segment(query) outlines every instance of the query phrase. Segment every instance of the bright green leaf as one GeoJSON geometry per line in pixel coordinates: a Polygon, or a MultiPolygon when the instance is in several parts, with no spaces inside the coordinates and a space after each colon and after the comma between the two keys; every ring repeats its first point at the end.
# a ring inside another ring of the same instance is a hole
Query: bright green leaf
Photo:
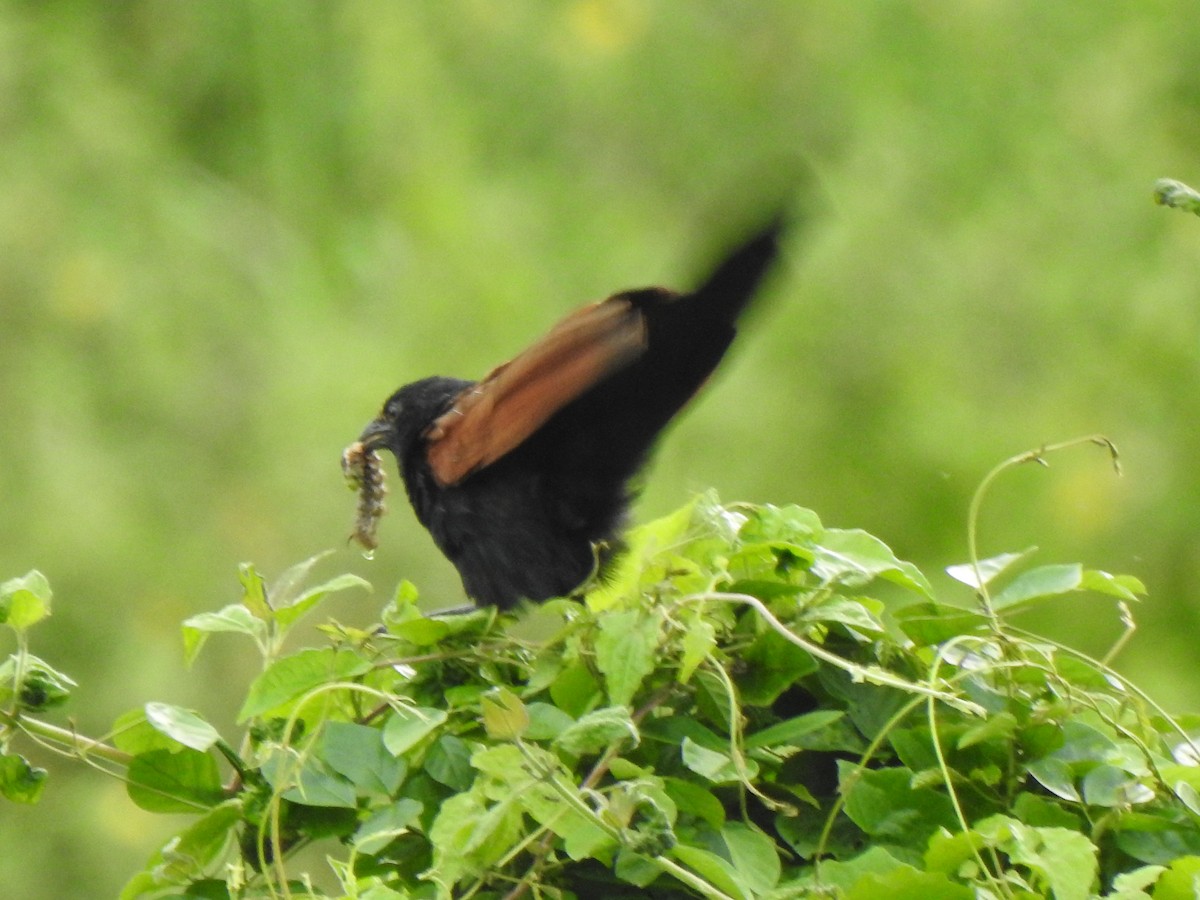
{"type": "Polygon", "coordinates": [[[549,688],[551,698],[558,707],[572,717],[578,717],[594,706],[601,698],[601,687],[585,664],[577,661],[563,668],[549,688]]]}
{"type": "Polygon", "coordinates": [[[1172,860],[1166,871],[1159,876],[1153,892],[1154,900],[1195,900],[1197,893],[1197,884],[1200,884],[1200,855],[1187,855],[1172,860]]]}
{"type": "Polygon", "coordinates": [[[284,798],[300,805],[311,807],[353,809],[356,805],[356,786],[321,759],[311,755],[301,757],[290,751],[281,749],[260,768],[263,776],[284,798]]]}
{"type": "Polygon", "coordinates": [[[685,684],[689,681],[696,668],[709,657],[716,645],[716,630],[712,623],[703,618],[698,611],[687,624],[681,642],[681,654],[679,671],[677,676],[680,683],[685,684]]]}
{"type": "Polygon", "coordinates": [[[741,776],[738,767],[729,755],[702,747],[689,738],[684,738],[681,748],[682,759],[686,767],[714,783],[726,783],[739,780],[741,776]]]}
{"type": "Polygon", "coordinates": [[[230,799],[210,809],[183,831],[162,853],[167,873],[174,879],[195,879],[203,875],[214,863],[219,861],[236,834],[236,830],[242,821],[243,805],[241,799],[230,799]]]}
{"type": "Polygon", "coordinates": [[[333,770],[350,781],[360,795],[392,795],[399,787],[407,771],[405,762],[388,751],[380,729],[351,723],[334,721],[327,724],[323,737],[323,758],[333,770]]]}
{"type": "Polygon", "coordinates": [[[272,612],[268,600],[265,582],[251,563],[244,563],[239,566],[239,580],[243,588],[242,605],[255,617],[265,622],[270,620],[272,612]]]}
{"type": "Polygon", "coordinates": [[[848,762],[839,762],[841,781],[846,791],[845,810],[850,819],[870,836],[893,843],[922,846],[940,826],[952,831],[959,825],[952,804],[943,792],[930,788],[913,788],[913,771],[903,767],[896,767],[865,771],[848,762]]]}
{"type": "Polygon", "coordinates": [[[0,756],[0,795],[11,801],[28,804],[37,803],[45,786],[48,774],[45,769],[33,766],[22,756],[17,754],[5,753],[0,756]]]}
{"type": "Polygon", "coordinates": [[[333,550],[324,550],[290,567],[280,574],[270,586],[268,595],[272,606],[277,610],[285,606],[293,604],[299,596],[303,585],[308,579],[317,564],[332,554],[333,550]]]}
{"type": "Polygon", "coordinates": [[[1036,551],[1037,547],[1030,547],[1018,553],[1004,553],[978,562],[978,575],[975,567],[970,562],[948,566],[945,570],[950,577],[976,590],[982,586],[989,585],[999,576],[1018,563],[1032,556],[1036,551]]]}
{"type": "Polygon", "coordinates": [[[527,704],[526,708],[529,715],[529,724],[524,735],[525,739],[532,741],[553,740],[576,721],[564,711],[549,703],[535,701],[527,704]]]}
{"type": "Polygon", "coordinates": [[[415,825],[422,810],[422,804],[415,800],[404,798],[377,810],[362,823],[352,837],[351,843],[356,852],[370,856],[380,852],[394,839],[410,830],[411,826],[415,825]]]}
{"type": "Polygon", "coordinates": [[[179,751],[155,750],[135,756],[127,769],[127,792],[136,805],[151,812],[164,813],[192,813],[215,806],[223,800],[223,792],[217,763],[210,754],[186,748],[179,751]]]}
{"type": "Polygon", "coordinates": [[[824,582],[857,586],[865,585],[876,578],[889,580],[932,599],[932,588],[923,574],[912,564],[897,559],[889,548],[877,538],[859,529],[827,529],[815,545],[815,557],[811,568],[814,574],[824,582]]]}
{"type": "Polygon", "coordinates": [[[629,705],[645,677],[654,671],[660,626],[660,616],[637,610],[626,610],[607,613],[599,619],[600,633],[595,642],[596,665],[605,678],[609,697],[612,705],[629,705]]]}
{"type": "Polygon", "coordinates": [[[740,872],[729,862],[720,856],[708,850],[681,843],[671,848],[669,855],[695,872],[729,896],[741,900],[753,900],[754,893],[746,882],[744,874],[740,872]]]}
{"type": "Polygon", "coordinates": [[[466,874],[478,873],[510,851],[522,835],[522,810],[515,797],[489,807],[473,793],[459,793],[442,804],[429,833],[433,851],[433,864],[430,871],[435,873],[439,879],[451,884],[466,874]]]}
{"type": "Polygon", "coordinates": [[[1085,570],[1082,574],[1081,588],[1113,596],[1126,601],[1135,602],[1139,600],[1141,595],[1146,595],[1145,585],[1136,577],[1128,575],[1114,575],[1107,572],[1096,570],[1085,570]]]}
{"type": "Polygon", "coordinates": [[[894,616],[904,634],[919,646],[931,646],[939,644],[958,636],[983,632],[989,627],[989,619],[977,611],[931,602],[923,602],[907,606],[895,612],[894,616]]]}
{"type": "Polygon", "coordinates": [[[984,743],[994,740],[1008,741],[1017,729],[1018,722],[1011,712],[1002,711],[991,715],[978,725],[972,726],[962,733],[956,743],[957,749],[962,750],[980,743],[984,743]]]}
{"type": "Polygon", "coordinates": [[[573,756],[579,756],[599,753],[616,742],[623,741],[632,746],[636,746],[640,740],[639,732],[625,707],[606,707],[584,715],[561,733],[554,741],[554,746],[573,756]]]}
{"type": "Polygon", "coordinates": [[[420,707],[398,707],[393,709],[383,729],[383,742],[388,751],[396,756],[400,756],[432,733],[446,721],[448,715],[444,710],[420,707]]]}
{"type": "Polygon", "coordinates": [[[469,788],[474,778],[474,771],[471,765],[471,748],[460,738],[454,735],[444,734],[429,749],[425,759],[424,772],[436,781],[454,790],[462,791],[469,788]]]}
{"type": "Polygon", "coordinates": [[[773,840],[757,828],[740,822],[729,822],[724,825],[720,833],[728,851],[731,863],[754,894],[763,894],[773,889],[780,877],[782,868],[773,840]]]}
{"type": "Polygon", "coordinates": [[[589,609],[596,611],[607,610],[618,605],[624,597],[636,594],[648,562],[662,550],[680,543],[691,526],[697,501],[693,501],[665,516],[629,530],[624,537],[626,548],[603,579],[599,579],[585,597],[589,609]]]}
{"type": "Polygon", "coordinates": [[[901,866],[884,875],[869,874],[854,883],[845,894],[845,900],[935,900],[974,900],[976,893],[966,886],[954,883],[944,874],[920,871],[908,866],[901,866]]]}
{"type": "Polygon", "coordinates": [[[528,712],[520,698],[506,688],[496,688],[481,698],[481,709],[483,722],[486,733],[493,739],[510,741],[520,738],[529,726],[530,718],[528,712]]]}
{"type": "Polygon", "coordinates": [[[1012,861],[1029,866],[1051,890],[1055,900],[1086,900],[1091,894],[1098,871],[1097,849],[1085,835],[1073,830],[1062,828],[1032,828],[1012,819],[1012,842],[1005,847],[1012,861]]]}
{"type": "Polygon", "coordinates": [[[826,709],[813,711],[775,724],[746,737],[744,743],[746,750],[763,747],[790,745],[795,746],[797,741],[804,736],[824,728],[843,718],[846,713],[842,710],[832,710],[826,709]]]}
{"type": "Polygon", "coordinates": [[[371,591],[371,584],[355,574],[343,574],[307,590],[286,605],[276,596],[275,619],[280,626],[287,629],[331,594],[353,588],[362,588],[369,592],[371,591]]]}
{"type": "Polygon", "coordinates": [[[193,712],[173,705],[151,701],[144,706],[145,720],[154,728],[183,745],[202,752],[207,750],[221,738],[216,729],[193,712]]]}
{"type": "Polygon", "coordinates": [[[1022,573],[1015,578],[998,594],[992,598],[992,606],[997,611],[1030,605],[1036,601],[1044,600],[1080,589],[1082,584],[1083,570],[1079,564],[1041,566],[1022,573]]]}
{"type": "Polygon", "coordinates": [[[349,679],[367,672],[371,667],[370,662],[351,650],[319,649],[306,649],[277,660],[254,680],[237,719],[240,722],[278,708],[321,686],[349,679]]]}
{"type": "Polygon", "coordinates": [[[264,621],[256,617],[242,604],[232,604],[215,613],[203,613],[190,617],[183,622],[182,630],[185,648],[185,660],[189,665],[195,659],[210,633],[226,632],[247,634],[260,643],[266,638],[266,625],[264,621]]]}
{"type": "Polygon", "coordinates": [[[676,806],[679,813],[692,815],[702,820],[715,830],[721,829],[725,822],[725,809],[720,800],[707,788],[695,782],[673,777],[664,778],[664,789],[676,806]]]}
{"type": "Polygon", "coordinates": [[[0,624],[5,624],[17,631],[25,631],[50,614],[52,594],[48,581],[40,571],[32,570],[25,575],[0,583],[0,624]]]}

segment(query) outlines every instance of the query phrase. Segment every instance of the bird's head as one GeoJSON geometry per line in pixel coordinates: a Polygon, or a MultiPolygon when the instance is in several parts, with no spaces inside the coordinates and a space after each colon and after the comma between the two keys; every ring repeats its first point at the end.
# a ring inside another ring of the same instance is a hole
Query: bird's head
{"type": "Polygon", "coordinates": [[[434,420],[448,409],[454,399],[471,383],[463,380],[439,377],[432,377],[401,387],[388,398],[379,415],[366,426],[359,438],[365,451],[387,449],[401,461],[413,449],[434,420]]]}

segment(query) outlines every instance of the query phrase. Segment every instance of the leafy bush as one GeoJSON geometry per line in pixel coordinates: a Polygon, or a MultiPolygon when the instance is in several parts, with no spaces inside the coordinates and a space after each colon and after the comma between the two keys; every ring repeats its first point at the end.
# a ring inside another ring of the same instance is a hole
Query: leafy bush
{"type": "MultiPolygon", "coordinates": [[[[708,495],[629,535],[629,552],[613,576],[578,600],[557,600],[520,615],[425,616],[406,582],[383,610],[382,627],[359,629],[329,622],[321,645],[284,653],[283,640],[329,593],[367,585],[351,575],[306,588],[317,558],[289,570],[269,590],[252,566],[242,567],[243,601],[184,623],[188,659],[217,631],[250,637],[266,662],[239,711],[246,732],[236,748],[194,712],[153,702],[118,721],[111,745],[86,740],[40,717],[65,698],[72,682],[29,652],[28,630],[49,612],[50,588],[37,572],[0,585],[0,613],[18,644],[2,671],[0,789],[12,801],[35,802],[45,779],[11,746],[23,737],[48,742],[119,771],[134,802],[147,810],[195,816],[129,882],[122,897],[567,898],[1047,898],[1190,898],[1200,866],[1200,750],[1190,741],[1200,719],[1174,720],[1106,664],[1020,630],[1009,617],[1032,605],[1083,590],[1113,598],[1123,616],[1142,589],[1138,580],[1072,565],[1030,566],[1027,551],[951,567],[963,596],[935,597],[927,577],[866,532],[828,528],[807,508],[720,504],[708,495]],[[309,844],[327,855],[316,875],[301,870],[309,844]]],[[[1007,462],[1045,461],[1041,450],[1007,462]]]]}

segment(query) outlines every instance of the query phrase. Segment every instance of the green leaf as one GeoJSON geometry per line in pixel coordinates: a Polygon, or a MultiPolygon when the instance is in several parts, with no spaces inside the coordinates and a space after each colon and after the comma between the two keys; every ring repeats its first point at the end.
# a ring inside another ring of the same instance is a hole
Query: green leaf
{"type": "Polygon", "coordinates": [[[39,713],[65,703],[76,684],[69,676],[55,669],[34,654],[26,653],[19,657],[15,654],[0,662],[0,703],[9,704],[15,698],[17,708],[23,712],[39,713]],[[21,679],[19,686],[13,683],[17,675],[19,659],[21,679]]]}
{"type": "Polygon", "coordinates": [[[346,680],[367,672],[371,667],[370,663],[351,650],[320,649],[306,649],[277,660],[254,680],[238,716],[238,722],[275,710],[320,686],[346,680]]]}
{"type": "Polygon", "coordinates": [[[305,591],[293,600],[284,605],[277,594],[275,598],[276,606],[274,612],[275,620],[283,627],[287,629],[331,594],[353,588],[362,588],[369,593],[372,589],[370,583],[355,574],[344,574],[333,578],[305,591]]]}
{"type": "Polygon", "coordinates": [[[968,887],[953,882],[945,875],[939,873],[923,872],[909,866],[901,866],[883,875],[869,874],[854,883],[845,895],[845,900],[880,900],[884,898],[891,900],[973,900],[977,895],[968,887]]]}
{"type": "Polygon", "coordinates": [[[1004,553],[978,562],[978,578],[975,568],[970,562],[948,566],[945,570],[950,577],[976,590],[995,581],[999,576],[1017,564],[1027,559],[1036,552],[1037,547],[1030,547],[1018,553],[1004,553]]]}
{"type": "Polygon", "coordinates": [[[1104,900],[1150,900],[1150,894],[1145,891],[1155,885],[1166,868],[1159,865],[1147,865],[1116,876],[1113,880],[1113,890],[1104,896],[1104,900]]]}
{"type": "Polygon", "coordinates": [[[462,791],[469,788],[474,778],[474,771],[471,765],[471,749],[462,739],[452,735],[442,735],[430,748],[425,759],[424,772],[438,782],[454,790],[462,791]]]}
{"type": "Polygon", "coordinates": [[[22,755],[6,753],[0,756],[0,794],[10,801],[28,804],[38,803],[48,776],[47,770],[32,766],[22,755]]]}
{"type": "Polygon", "coordinates": [[[565,730],[573,724],[575,720],[565,712],[552,704],[543,702],[530,702],[526,707],[529,717],[529,725],[524,734],[525,740],[536,741],[551,740],[556,738],[565,730]]]}
{"type": "Polygon", "coordinates": [[[1154,792],[1124,769],[1114,765],[1101,765],[1091,769],[1084,775],[1081,786],[1084,801],[1089,805],[1124,809],[1130,805],[1148,803],[1155,798],[1154,792]]]}
{"type": "MultiPolygon", "coordinates": [[[[714,783],[727,783],[740,780],[741,776],[738,767],[729,755],[705,748],[685,736],[681,746],[681,754],[684,766],[714,783]]],[[[747,761],[749,765],[753,767],[753,761],[747,761]]]]}
{"type": "Polygon", "coordinates": [[[226,632],[248,634],[261,644],[265,640],[267,629],[265,622],[255,616],[242,604],[232,604],[215,613],[203,613],[190,617],[183,622],[182,630],[185,649],[185,662],[189,664],[195,659],[210,633],[226,632]]]}
{"type": "Polygon", "coordinates": [[[1157,880],[1153,894],[1154,900],[1196,900],[1196,886],[1200,881],[1200,856],[1188,855],[1173,860],[1167,869],[1157,880]]]}
{"type": "Polygon", "coordinates": [[[588,591],[585,599],[589,609],[596,611],[607,610],[619,604],[622,598],[636,594],[650,560],[664,549],[679,544],[692,525],[697,502],[693,500],[672,513],[629,530],[624,539],[626,550],[618,558],[611,570],[588,591]]]}
{"type": "Polygon", "coordinates": [[[268,601],[265,583],[251,563],[244,563],[239,566],[239,580],[243,588],[242,605],[255,617],[265,622],[271,619],[272,611],[268,601]]]}
{"type": "Polygon", "coordinates": [[[475,793],[461,793],[451,797],[443,803],[429,833],[429,838],[433,848],[433,863],[430,869],[444,884],[453,884],[465,875],[480,872],[506,854],[520,839],[522,831],[522,810],[515,797],[489,807],[475,793]]]}
{"type": "Polygon", "coordinates": [[[681,654],[679,671],[677,676],[680,684],[687,684],[697,667],[709,657],[716,645],[716,630],[712,623],[703,618],[701,611],[697,609],[687,623],[681,642],[681,654]]]}
{"type": "Polygon", "coordinates": [[[312,571],[318,563],[333,554],[333,550],[324,550],[290,567],[280,574],[271,585],[267,594],[271,605],[276,611],[282,607],[292,604],[300,594],[302,586],[308,579],[312,571]]]}
{"type": "Polygon", "coordinates": [[[182,832],[162,852],[165,873],[171,881],[180,882],[201,877],[221,858],[233,839],[242,819],[243,805],[241,799],[231,799],[213,807],[182,832]]]}
{"type": "Polygon", "coordinates": [[[1153,196],[1157,204],[1200,215],[1200,193],[1181,181],[1167,178],[1160,178],[1155,181],[1153,196]]]}
{"type": "Polygon", "coordinates": [[[286,799],[294,803],[310,807],[352,809],[356,807],[356,791],[353,783],[336,771],[323,760],[311,755],[300,757],[293,751],[281,748],[260,769],[268,783],[286,799]]]}
{"type": "Polygon", "coordinates": [[[520,698],[506,688],[496,688],[481,698],[481,709],[484,728],[489,737],[499,740],[511,741],[521,737],[529,726],[530,718],[528,712],[520,698]]]}
{"type": "Polygon", "coordinates": [[[576,862],[617,847],[617,839],[599,824],[594,816],[582,811],[588,807],[588,801],[573,782],[570,774],[552,754],[540,748],[526,748],[525,755],[512,745],[495,747],[473,756],[472,763],[506,785],[505,796],[513,796],[533,819],[560,837],[567,855],[576,862]],[[568,802],[564,796],[567,792],[575,797],[575,803],[568,802]],[[525,756],[530,756],[535,774],[530,774],[531,763],[525,756]]]}
{"type": "Polygon", "coordinates": [[[601,700],[601,687],[584,663],[576,661],[561,670],[558,676],[550,686],[549,693],[555,705],[574,718],[583,714],[601,700]]]}
{"type": "Polygon", "coordinates": [[[581,756],[600,753],[616,742],[624,741],[633,746],[637,746],[640,740],[639,732],[626,707],[606,707],[586,714],[566,728],[554,741],[554,746],[573,756],[581,756]]]}
{"type": "Polygon", "coordinates": [[[132,756],[158,749],[176,751],[183,746],[180,742],[156,728],[147,721],[145,707],[127,711],[119,716],[114,722],[111,732],[114,746],[132,756]]]}
{"type": "Polygon", "coordinates": [[[25,575],[0,583],[0,624],[6,624],[17,632],[25,631],[50,615],[52,594],[48,581],[40,571],[32,570],[25,575]]]}
{"type": "Polygon", "coordinates": [[[715,830],[719,830],[725,823],[725,812],[724,805],[712,792],[696,782],[674,777],[664,778],[664,790],[676,806],[679,813],[692,815],[702,820],[715,830]]]}
{"type": "Polygon", "coordinates": [[[447,714],[444,710],[421,707],[398,707],[393,709],[383,729],[383,742],[388,751],[396,756],[400,756],[434,732],[447,720],[447,714]]]}
{"type": "Polygon", "coordinates": [[[737,677],[737,686],[744,703],[755,706],[769,706],[783,693],[793,687],[798,680],[818,670],[817,662],[807,651],[788,640],[773,630],[766,630],[741,654],[747,670],[737,677]]]}
{"type": "Polygon", "coordinates": [[[399,640],[409,643],[416,647],[428,647],[436,645],[449,636],[451,632],[451,626],[445,619],[420,617],[409,619],[403,622],[388,626],[391,634],[399,640]]]}
{"type": "Polygon", "coordinates": [[[600,633],[595,642],[596,665],[605,678],[609,698],[613,705],[629,705],[640,687],[644,678],[654,671],[661,622],[660,614],[647,614],[639,609],[605,613],[599,620],[600,633]]]}
{"type": "Polygon", "coordinates": [[[996,739],[1008,741],[1016,731],[1018,723],[1014,715],[1006,711],[1001,711],[990,716],[983,722],[964,731],[957,741],[957,749],[962,750],[980,743],[988,742],[996,739]]]}
{"type": "Polygon", "coordinates": [[[753,900],[754,894],[746,882],[743,875],[729,862],[713,852],[697,847],[680,843],[671,848],[669,855],[695,872],[729,896],[741,900],[753,900]]]}
{"type": "Polygon", "coordinates": [[[887,545],[872,535],[859,529],[827,529],[816,544],[812,572],[824,582],[857,586],[864,585],[877,578],[888,580],[921,594],[929,599],[933,598],[932,588],[923,574],[912,564],[897,559],[887,545]]]}
{"type": "Polygon", "coordinates": [[[903,633],[919,646],[934,646],[961,635],[981,633],[989,627],[989,619],[974,609],[969,610],[932,602],[923,602],[906,606],[893,614],[903,633]]]}
{"type": "Polygon", "coordinates": [[[870,836],[892,843],[913,846],[924,846],[929,837],[941,826],[951,831],[959,826],[950,799],[942,792],[928,788],[913,787],[913,772],[905,766],[866,771],[846,761],[839,761],[840,780],[846,795],[845,810],[850,819],[870,836]]]}
{"type": "Polygon", "coordinates": [[[327,723],[323,738],[323,757],[330,768],[350,781],[360,795],[392,795],[399,787],[407,772],[406,763],[388,751],[380,729],[356,724],[335,721],[327,723]]]}
{"type": "Polygon", "coordinates": [[[926,870],[951,875],[958,873],[963,865],[968,863],[989,844],[984,836],[974,830],[966,832],[952,832],[940,828],[930,839],[924,854],[924,862],[926,870]]]}
{"type": "Polygon", "coordinates": [[[155,750],[135,756],[127,769],[126,789],[132,801],[141,808],[155,813],[192,813],[215,806],[224,799],[217,762],[207,753],[185,748],[179,751],[155,750]]]}
{"type": "Polygon", "coordinates": [[[833,623],[842,624],[868,637],[877,637],[883,633],[884,627],[875,612],[869,607],[873,606],[882,611],[882,604],[867,598],[851,598],[833,595],[805,606],[801,618],[803,622],[824,624],[833,623]]]}
{"type": "Polygon", "coordinates": [[[363,822],[352,837],[351,843],[356,852],[370,856],[380,852],[397,837],[408,832],[412,826],[418,824],[419,816],[422,811],[422,804],[415,800],[404,798],[376,811],[363,822]]]}
{"type": "Polygon", "coordinates": [[[738,822],[729,822],[722,828],[720,833],[728,851],[731,864],[741,875],[744,882],[754,894],[763,894],[774,888],[781,875],[781,863],[773,841],[758,828],[738,822]]]}
{"type": "Polygon", "coordinates": [[[814,511],[795,505],[781,507],[764,505],[750,510],[746,520],[738,532],[739,539],[746,544],[763,543],[787,543],[800,544],[821,535],[824,529],[819,517],[814,511]]]}
{"type": "Polygon", "coordinates": [[[1021,573],[998,594],[992,598],[992,605],[995,610],[1009,610],[1019,606],[1028,606],[1035,602],[1079,590],[1083,579],[1083,570],[1079,564],[1045,565],[1021,573]]]}
{"type": "Polygon", "coordinates": [[[790,745],[794,746],[799,739],[806,735],[824,728],[843,718],[846,713],[842,710],[825,709],[813,711],[775,724],[746,737],[744,743],[745,749],[790,745]]]}
{"type": "MultiPolygon", "coordinates": [[[[884,848],[875,846],[848,860],[831,860],[822,864],[821,871],[822,882],[840,888],[846,893],[854,884],[859,883],[870,876],[886,875],[899,869],[906,869],[916,871],[913,867],[902,862],[884,848]]],[[[879,900],[890,895],[881,894],[879,900]]]]}
{"type": "Polygon", "coordinates": [[[1005,847],[1012,861],[1029,866],[1051,890],[1055,900],[1088,900],[1098,873],[1097,847],[1083,834],[1066,828],[1040,828],[1027,826],[1014,820],[1007,820],[1013,838],[1005,847]]]}
{"type": "Polygon", "coordinates": [[[152,727],[181,744],[194,750],[203,752],[213,746],[220,738],[216,729],[193,712],[174,705],[156,702],[149,702],[144,706],[145,719],[152,727]]]}
{"type": "Polygon", "coordinates": [[[1082,575],[1081,588],[1087,590],[1110,595],[1129,602],[1137,602],[1147,592],[1144,584],[1134,576],[1126,575],[1114,575],[1107,572],[1096,570],[1085,570],[1082,575]]]}
{"type": "Polygon", "coordinates": [[[1028,766],[1028,772],[1036,781],[1053,794],[1065,800],[1077,802],[1083,802],[1075,783],[1074,773],[1068,764],[1061,759],[1054,757],[1047,757],[1031,762],[1028,766]]]}

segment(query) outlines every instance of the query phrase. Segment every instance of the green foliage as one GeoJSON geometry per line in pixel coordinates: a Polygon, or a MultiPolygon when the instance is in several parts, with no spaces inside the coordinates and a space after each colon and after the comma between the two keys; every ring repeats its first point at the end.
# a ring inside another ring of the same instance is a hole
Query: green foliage
{"type": "MultiPolygon", "coordinates": [[[[324,625],[325,645],[284,651],[284,639],[327,595],[364,583],[346,575],[306,588],[317,558],[291,569],[269,588],[251,566],[242,567],[243,601],[183,625],[190,658],[215,631],[247,636],[264,661],[239,712],[246,729],[236,749],[196,712],[154,702],[118,720],[111,744],[91,743],[36,718],[71,681],[27,653],[23,638],[49,606],[49,588],[38,572],[0,585],[0,603],[21,646],[2,671],[5,702],[0,789],[9,800],[35,802],[46,777],[10,748],[21,736],[55,744],[122,774],[131,800],[144,810],[193,816],[128,883],[122,896],[402,898],[478,897],[939,898],[990,897],[1133,900],[1189,896],[1200,859],[1200,720],[1174,720],[1106,664],[1016,628],[1012,613],[1083,591],[1122,610],[1143,591],[1138,580],[1072,565],[1031,566],[1029,550],[950,567],[965,594],[937,597],[927,576],[864,531],[826,528],[812,511],[796,507],[722,505],[708,495],[630,534],[630,553],[613,577],[576,600],[556,600],[526,614],[428,617],[406,581],[382,611],[386,629],[324,625]],[[318,845],[329,865],[314,872],[302,848],[318,845]]],[[[1008,462],[1044,461],[1045,449],[1008,462]]]]}
{"type": "Polygon", "coordinates": [[[1172,179],[1163,178],[1156,182],[1154,188],[1154,199],[1159,204],[1200,215],[1200,193],[1186,184],[1172,179]]]}

